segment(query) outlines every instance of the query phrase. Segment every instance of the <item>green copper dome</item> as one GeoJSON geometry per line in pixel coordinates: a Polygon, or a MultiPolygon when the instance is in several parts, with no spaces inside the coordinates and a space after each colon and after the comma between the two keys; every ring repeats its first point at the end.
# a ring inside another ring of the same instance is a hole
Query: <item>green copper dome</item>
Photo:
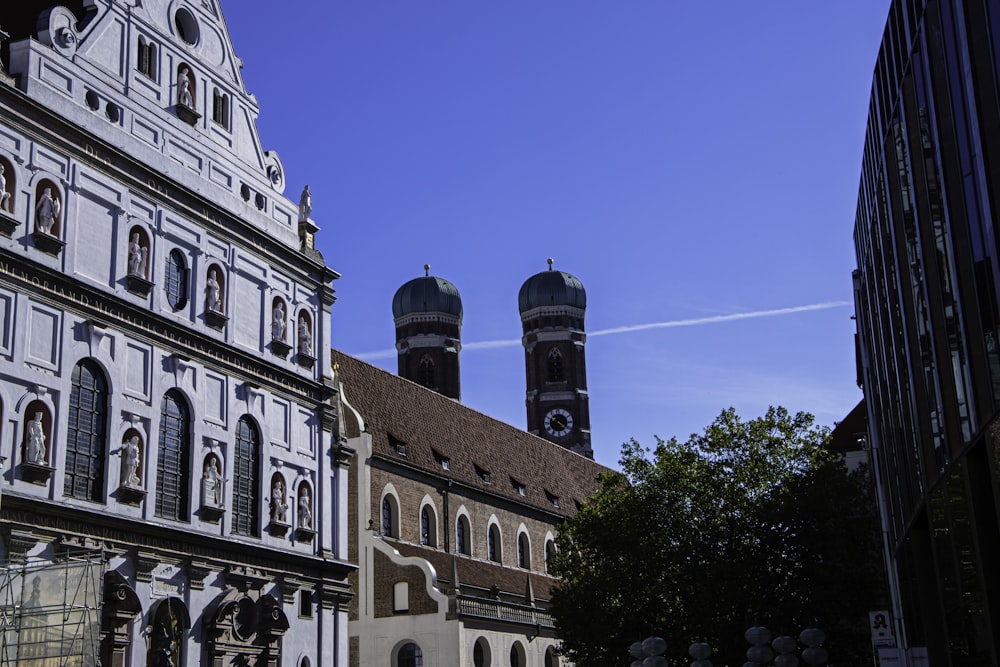
{"type": "Polygon", "coordinates": [[[581,282],[575,277],[565,272],[552,270],[550,260],[550,268],[527,279],[520,289],[518,298],[519,304],[519,312],[524,313],[535,308],[549,306],[569,306],[582,309],[586,309],[586,292],[581,282]]]}
{"type": "Polygon", "coordinates": [[[461,318],[463,313],[461,298],[457,289],[452,283],[444,279],[426,275],[409,281],[399,288],[393,297],[392,308],[395,320],[412,313],[436,312],[444,313],[461,318]]]}

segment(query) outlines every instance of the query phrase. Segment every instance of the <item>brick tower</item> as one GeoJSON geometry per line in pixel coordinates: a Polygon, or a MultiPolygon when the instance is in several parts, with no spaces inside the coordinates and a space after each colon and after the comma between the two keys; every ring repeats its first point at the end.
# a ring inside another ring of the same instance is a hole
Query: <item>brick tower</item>
{"type": "Polygon", "coordinates": [[[424,265],[425,276],[413,279],[399,288],[394,296],[392,306],[396,330],[396,343],[399,375],[456,400],[460,400],[459,354],[461,349],[460,335],[463,311],[460,296],[456,287],[449,281],[429,275],[429,265],[424,265]]]}
{"type": "Polygon", "coordinates": [[[522,342],[525,349],[527,430],[580,454],[592,458],[588,397],[586,377],[584,320],[586,305],[586,293],[581,282],[570,274],[552,269],[553,259],[548,259],[549,269],[529,278],[520,288],[518,301],[523,330],[522,342]]]}

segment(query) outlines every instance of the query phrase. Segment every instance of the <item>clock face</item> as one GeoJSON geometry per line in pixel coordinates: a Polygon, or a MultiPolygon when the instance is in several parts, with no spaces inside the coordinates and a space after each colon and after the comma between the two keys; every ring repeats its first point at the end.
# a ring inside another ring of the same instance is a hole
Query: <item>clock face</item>
{"type": "Polygon", "coordinates": [[[544,425],[545,429],[551,436],[558,437],[563,437],[567,435],[571,432],[573,423],[572,417],[568,411],[558,408],[548,412],[544,420],[544,425]]]}

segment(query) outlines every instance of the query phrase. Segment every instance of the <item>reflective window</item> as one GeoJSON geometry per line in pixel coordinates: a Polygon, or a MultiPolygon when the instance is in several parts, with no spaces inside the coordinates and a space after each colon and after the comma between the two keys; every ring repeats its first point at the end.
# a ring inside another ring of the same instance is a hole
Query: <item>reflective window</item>
{"type": "Polygon", "coordinates": [[[233,532],[242,535],[259,535],[259,508],[260,504],[257,468],[259,459],[260,439],[256,427],[244,416],[237,422],[236,437],[236,446],[234,454],[233,505],[233,532]]]}
{"type": "Polygon", "coordinates": [[[164,286],[167,302],[173,310],[178,310],[186,306],[188,286],[188,277],[186,265],[183,254],[175,249],[168,254],[166,261],[164,277],[164,286]]]}
{"type": "Polygon", "coordinates": [[[190,445],[190,414],[187,406],[182,397],[172,389],[164,395],[161,404],[161,412],[157,466],[157,482],[154,512],[156,516],[177,520],[188,520],[188,501],[190,445]]]}
{"type": "Polygon", "coordinates": [[[411,642],[406,644],[401,648],[397,657],[397,667],[423,667],[422,650],[416,644],[411,642]]]}
{"type": "Polygon", "coordinates": [[[99,502],[103,500],[106,439],[106,416],[108,397],[107,381],[97,364],[89,360],[83,360],[75,366],[72,373],[66,449],[66,461],[64,481],[64,495],[99,502]]]}

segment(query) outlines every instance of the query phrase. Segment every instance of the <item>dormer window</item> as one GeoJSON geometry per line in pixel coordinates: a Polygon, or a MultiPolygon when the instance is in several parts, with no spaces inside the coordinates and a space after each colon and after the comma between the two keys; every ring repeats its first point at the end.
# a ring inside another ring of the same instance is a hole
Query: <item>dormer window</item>
{"type": "Polygon", "coordinates": [[[547,499],[553,507],[558,508],[560,507],[559,500],[558,496],[555,495],[546,489],[545,494],[547,499]]]}
{"type": "Polygon", "coordinates": [[[491,473],[475,464],[475,467],[476,474],[480,477],[484,484],[491,484],[491,473]]]}
{"type": "Polygon", "coordinates": [[[432,453],[436,462],[440,465],[443,470],[450,470],[450,459],[441,453],[436,450],[432,448],[432,453]]]}
{"type": "Polygon", "coordinates": [[[387,434],[390,446],[395,449],[396,453],[401,456],[406,457],[407,455],[407,444],[404,442],[396,438],[392,434],[387,434]]]}
{"type": "Polygon", "coordinates": [[[525,485],[521,482],[511,477],[510,479],[513,489],[521,496],[526,496],[526,489],[525,485]]]}

